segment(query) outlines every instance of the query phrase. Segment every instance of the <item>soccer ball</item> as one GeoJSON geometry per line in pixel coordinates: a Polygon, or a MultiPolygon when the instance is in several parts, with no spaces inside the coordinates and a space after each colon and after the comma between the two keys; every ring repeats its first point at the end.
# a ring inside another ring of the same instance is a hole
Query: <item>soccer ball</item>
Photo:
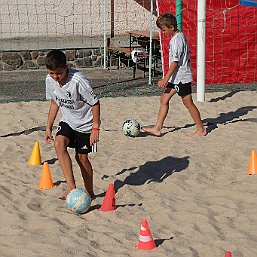
{"type": "Polygon", "coordinates": [[[83,189],[81,188],[77,188],[70,191],[66,198],[66,205],[69,209],[77,214],[81,214],[86,212],[90,207],[91,203],[91,198],[89,193],[83,189]]]}
{"type": "Polygon", "coordinates": [[[126,120],[125,120],[122,127],[123,129],[123,133],[127,136],[134,137],[138,136],[139,132],[140,134],[140,129],[141,127],[139,123],[136,120],[128,119],[126,120]]]}

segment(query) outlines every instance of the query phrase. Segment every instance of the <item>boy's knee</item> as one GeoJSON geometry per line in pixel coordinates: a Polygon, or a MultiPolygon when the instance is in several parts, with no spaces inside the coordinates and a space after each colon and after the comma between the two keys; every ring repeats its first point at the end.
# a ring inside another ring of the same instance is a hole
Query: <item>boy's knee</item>
{"type": "Polygon", "coordinates": [[[55,140],[54,143],[54,145],[56,152],[64,151],[66,148],[64,142],[58,141],[60,140],[55,140]]]}
{"type": "Polygon", "coordinates": [[[194,104],[191,97],[187,96],[183,97],[182,96],[182,101],[185,107],[188,108],[190,108],[193,104],[194,106],[194,104]]]}
{"type": "Polygon", "coordinates": [[[76,154],[76,160],[80,162],[84,162],[82,163],[88,162],[88,159],[87,154],[78,154],[80,153],[76,154]]]}
{"type": "Polygon", "coordinates": [[[189,107],[190,109],[190,103],[186,101],[183,101],[184,106],[188,109],[189,107]]]}
{"type": "Polygon", "coordinates": [[[167,99],[163,97],[161,97],[160,100],[160,105],[168,105],[169,103],[169,99],[167,99]]]}

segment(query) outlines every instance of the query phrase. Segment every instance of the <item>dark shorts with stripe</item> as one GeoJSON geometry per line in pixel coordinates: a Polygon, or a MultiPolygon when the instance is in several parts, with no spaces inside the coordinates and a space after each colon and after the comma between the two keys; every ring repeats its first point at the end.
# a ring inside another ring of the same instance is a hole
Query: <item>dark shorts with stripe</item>
{"type": "Polygon", "coordinates": [[[182,97],[188,95],[192,93],[192,84],[191,82],[187,83],[184,84],[180,83],[176,85],[169,82],[167,86],[168,89],[172,89],[174,88],[178,94],[178,95],[182,97]]]}
{"type": "Polygon", "coordinates": [[[92,151],[92,147],[90,145],[90,133],[82,133],[74,130],[66,123],[61,121],[58,126],[56,132],[56,136],[62,135],[63,136],[67,137],[70,141],[68,147],[73,148],[75,148],[76,152],[82,154],[86,154],[92,151]]]}

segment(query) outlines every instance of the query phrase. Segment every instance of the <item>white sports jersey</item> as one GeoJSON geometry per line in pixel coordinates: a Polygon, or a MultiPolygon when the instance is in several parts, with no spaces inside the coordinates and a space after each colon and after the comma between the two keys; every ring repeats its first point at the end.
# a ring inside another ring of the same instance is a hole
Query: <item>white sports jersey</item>
{"type": "Polygon", "coordinates": [[[190,56],[188,44],[186,39],[182,32],[179,32],[173,36],[170,41],[169,46],[169,64],[170,64],[174,61],[178,62],[178,64],[177,68],[172,75],[168,81],[176,85],[180,83],[180,82],[184,84],[192,81],[192,74],[190,60],[190,56]]]}
{"type": "Polygon", "coordinates": [[[86,133],[90,133],[92,128],[93,115],[92,114],[92,106],[98,102],[98,99],[94,93],[88,81],[81,72],[73,69],[68,69],[69,73],[67,79],[66,84],[62,86],[48,75],[47,74],[46,81],[46,99],[51,100],[55,100],[60,109],[62,114],[61,121],[65,122],[72,128],[77,131],[86,133]]]}

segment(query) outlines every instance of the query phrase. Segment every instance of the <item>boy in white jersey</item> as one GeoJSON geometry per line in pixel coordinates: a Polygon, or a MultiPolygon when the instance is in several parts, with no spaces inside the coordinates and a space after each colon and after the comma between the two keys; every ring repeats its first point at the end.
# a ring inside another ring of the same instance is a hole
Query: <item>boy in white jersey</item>
{"type": "Polygon", "coordinates": [[[182,102],[188,110],[196,125],[197,129],[191,136],[205,136],[207,132],[202,123],[199,111],[193,102],[191,92],[192,72],[191,70],[189,48],[186,39],[182,33],[177,29],[177,24],[176,17],[170,13],[164,13],[158,17],[156,23],[158,28],[162,30],[166,35],[171,37],[169,45],[169,69],[167,73],[163,79],[158,82],[158,86],[164,90],[161,96],[160,103],[160,107],[156,123],[154,127],[143,127],[142,130],[156,136],[161,136],[161,130],[162,128],[169,109],[169,102],[172,96],[176,93],[182,98],[182,102]]]}
{"type": "Polygon", "coordinates": [[[54,141],[54,145],[61,169],[66,180],[68,189],[66,193],[58,198],[65,200],[67,195],[72,189],[76,188],[71,159],[67,149],[68,147],[75,148],[75,158],[80,168],[85,187],[91,196],[94,197],[93,184],[93,171],[92,166],[88,158],[88,154],[91,150],[93,144],[99,141],[100,111],[100,106],[98,98],[94,94],[91,87],[83,74],[76,70],[68,68],[65,54],[59,50],[52,50],[47,54],[46,61],[46,65],[48,74],[46,78],[46,99],[51,100],[44,139],[49,143],[54,141]],[[55,141],[52,135],[52,127],[59,109],[62,115],[56,134],[55,141]]]}

